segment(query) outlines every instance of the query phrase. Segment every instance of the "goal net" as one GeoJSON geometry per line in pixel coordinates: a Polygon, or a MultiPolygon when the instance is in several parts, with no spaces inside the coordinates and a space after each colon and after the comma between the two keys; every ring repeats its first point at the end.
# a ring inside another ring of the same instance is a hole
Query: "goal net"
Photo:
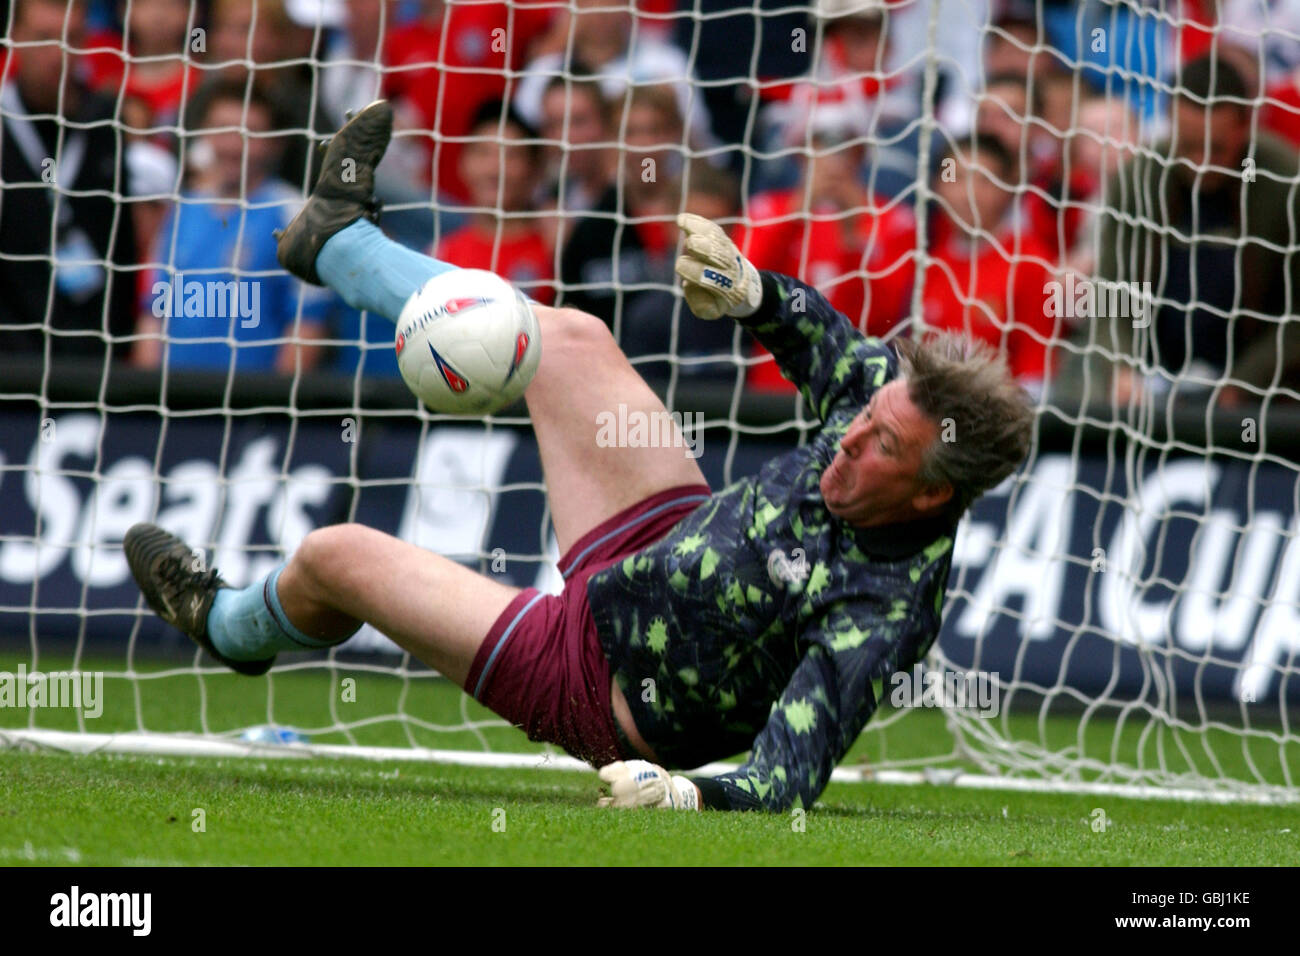
{"type": "Polygon", "coordinates": [[[478,423],[421,409],[396,375],[392,323],[288,278],[275,262],[273,232],[293,214],[313,180],[320,143],[355,109],[382,95],[396,105],[395,141],[378,173],[384,229],[408,246],[499,273],[541,301],[570,303],[601,316],[671,410],[695,419],[701,466],[716,489],[806,439],[817,423],[762,350],[733,325],[694,320],[673,285],[677,214],[687,210],[724,222],[757,266],[803,277],[866,333],[889,339],[954,328],[995,345],[1037,403],[1031,458],[964,518],[956,543],[941,635],[923,666],[880,685],[880,710],[843,766],[846,776],[1290,801],[1300,796],[1300,538],[1300,342],[1294,318],[1300,287],[1300,29],[1285,4],[959,0],[821,0],[815,3],[637,0],[508,3],[261,0],[147,4],[9,2],[0,54],[0,343],[0,740],[77,750],[327,753],[565,765],[369,627],[331,653],[285,654],[264,679],[234,677],[155,619],[132,582],[120,544],[131,523],[155,520],[195,545],[195,562],[240,587],[282,563],[315,526],[361,521],[516,585],[558,592],[557,554],[534,437],[518,409],[478,423]]]}

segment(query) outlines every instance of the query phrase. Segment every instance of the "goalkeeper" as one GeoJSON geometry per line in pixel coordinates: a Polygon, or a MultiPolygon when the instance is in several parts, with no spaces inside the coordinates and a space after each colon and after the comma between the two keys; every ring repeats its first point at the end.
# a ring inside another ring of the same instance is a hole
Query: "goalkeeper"
{"type": "MultiPolygon", "coordinates": [[[[769,461],[758,473],[712,494],[695,462],[678,447],[601,447],[596,440],[598,414],[624,403],[630,414],[665,415],[663,404],[630,365],[601,320],[576,310],[536,306],[544,342],[541,364],[525,396],[540,453],[566,587],[558,597],[512,587],[371,528],[349,523],[311,531],[286,565],[241,590],[226,586],[215,570],[195,571],[187,545],[153,524],[132,527],[123,543],[133,572],[153,610],[227,665],[244,674],[264,674],[278,651],[336,646],[367,622],[536,739],[553,742],[598,767],[610,790],[602,805],[775,810],[812,805],[879,703],[872,685],[920,660],[937,637],[957,520],[974,499],[1012,473],[1027,453],[1033,417],[1025,395],[990,354],[953,337],[890,347],[862,336],[814,290],[786,276],[757,272],[713,222],[683,215],[684,253],[676,265],[689,306],[701,318],[733,317],[770,350],[823,423],[808,443],[769,461]],[[748,749],[749,758],[737,771],[712,778],[670,775],[748,749]]],[[[373,170],[387,146],[392,113],[382,101],[363,110],[333,138],[314,195],[280,238],[280,262],[304,280],[330,285],[354,305],[394,319],[429,277],[452,267],[390,242],[373,223],[373,170]]]]}

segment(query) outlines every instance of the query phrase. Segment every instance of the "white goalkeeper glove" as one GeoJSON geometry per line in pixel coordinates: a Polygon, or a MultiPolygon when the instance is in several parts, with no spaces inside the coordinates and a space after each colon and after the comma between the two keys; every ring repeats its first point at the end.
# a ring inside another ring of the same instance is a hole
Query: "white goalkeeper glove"
{"type": "Polygon", "coordinates": [[[673,776],[657,765],[644,760],[631,760],[611,763],[600,769],[599,776],[610,788],[610,796],[598,799],[597,807],[632,808],[651,807],[698,811],[700,807],[700,794],[697,786],[684,776],[673,776]]]}
{"type": "Polygon", "coordinates": [[[697,215],[683,213],[678,216],[677,223],[685,234],[684,252],[676,261],[676,273],[682,279],[684,296],[692,312],[700,318],[716,319],[723,315],[739,318],[752,315],[762,302],[762,288],[760,276],[754,265],[744,258],[720,225],[697,215]]]}

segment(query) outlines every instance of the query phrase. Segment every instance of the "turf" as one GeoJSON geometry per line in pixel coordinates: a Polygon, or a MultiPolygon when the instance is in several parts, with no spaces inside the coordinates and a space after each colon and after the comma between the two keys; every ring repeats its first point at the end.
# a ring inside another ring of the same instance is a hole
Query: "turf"
{"type": "MultiPolygon", "coordinates": [[[[1229,865],[1295,865],[1300,859],[1296,806],[1211,805],[1092,796],[967,790],[953,787],[834,783],[807,815],[619,813],[594,808],[599,783],[593,773],[497,770],[352,760],[168,758],[0,752],[0,864],[532,864],[1229,865]]],[[[414,672],[395,677],[363,669],[312,665],[252,680],[214,672],[196,674],[187,663],[136,662],[127,680],[124,661],[80,659],[77,668],[107,671],[102,717],[82,720],[74,711],[0,709],[0,725],[103,732],[139,729],[237,734],[241,728],[274,721],[299,727],[316,742],[526,751],[539,749],[442,680],[414,672]]],[[[1010,712],[994,719],[1010,738],[1071,749],[1103,762],[1112,757],[1212,775],[1283,782],[1300,777],[1297,749],[1262,737],[1246,743],[1230,731],[1178,732],[1094,714],[1081,727],[1077,715],[1010,712]]],[[[928,758],[962,766],[939,711],[893,713],[860,739],[845,764],[928,758]]],[[[74,661],[44,657],[38,661],[0,654],[0,670],[68,668],[74,661]]]]}
{"type": "Polygon", "coordinates": [[[484,770],[432,765],[391,765],[349,761],[247,760],[10,754],[0,753],[0,860],[4,864],[486,865],[491,864],[606,865],[1278,865],[1300,861],[1300,827],[1294,827],[1294,810],[1245,805],[1213,806],[1066,795],[1028,795],[934,787],[834,784],[807,816],[613,811],[592,807],[597,781],[592,773],[484,770]],[[1095,809],[1104,809],[1109,823],[1102,833],[1092,827],[1095,809]]]}

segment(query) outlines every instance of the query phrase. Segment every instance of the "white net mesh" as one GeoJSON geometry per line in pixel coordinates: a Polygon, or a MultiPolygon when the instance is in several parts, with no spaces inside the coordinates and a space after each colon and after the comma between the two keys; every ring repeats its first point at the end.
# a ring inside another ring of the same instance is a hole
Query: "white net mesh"
{"type": "Polygon", "coordinates": [[[874,770],[953,765],[1005,776],[1294,795],[1300,590],[1296,313],[1300,36],[1295,4],[828,0],[808,5],[582,1],[571,4],[176,2],[69,4],[34,1],[9,5],[0,109],[0,330],[6,374],[0,389],[0,670],[89,670],[105,676],[102,713],[36,706],[0,708],[3,726],[235,737],[260,724],[294,728],[317,743],[511,750],[528,742],[369,627],[335,653],[285,657],[265,681],[240,681],[201,661],[141,605],[119,547],[130,523],[154,519],[183,536],[235,586],[257,580],[320,524],[358,520],[522,586],[556,590],[555,553],[534,441],[521,418],[455,423],[415,408],[396,375],[390,322],[285,276],[272,240],[312,182],[316,142],[376,95],[394,100],[398,129],[378,180],[389,235],[462,265],[495,270],[542,301],[565,301],[601,316],[671,409],[705,413],[705,472],[717,488],[802,438],[813,424],[763,352],[731,326],[693,320],[672,288],[676,214],[686,209],[727,223],[756,265],[804,277],[867,333],[888,337],[952,327],[994,344],[1039,402],[1038,442],[1023,472],[976,505],[958,539],[944,629],[930,668],[976,673],[997,691],[992,707],[883,707],[855,754],[874,770]]]}

